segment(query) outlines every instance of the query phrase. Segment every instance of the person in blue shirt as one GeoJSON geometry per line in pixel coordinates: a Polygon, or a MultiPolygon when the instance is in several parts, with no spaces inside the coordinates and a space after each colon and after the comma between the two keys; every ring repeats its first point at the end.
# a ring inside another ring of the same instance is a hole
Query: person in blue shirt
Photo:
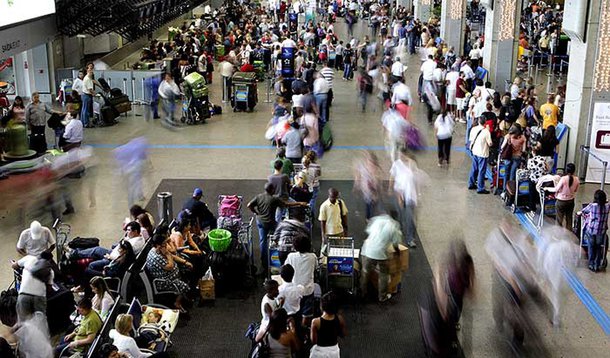
{"type": "Polygon", "coordinates": [[[162,76],[154,76],[148,78],[144,80],[145,97],[149,102],[150,110],[145,112],[145,116],[146,120],[150,120],[150,116],[152,113],[152,119],[159,119],[160,117],[158,113],[159,98],[158,91],[159,86],[162,80],[162,76]]]}

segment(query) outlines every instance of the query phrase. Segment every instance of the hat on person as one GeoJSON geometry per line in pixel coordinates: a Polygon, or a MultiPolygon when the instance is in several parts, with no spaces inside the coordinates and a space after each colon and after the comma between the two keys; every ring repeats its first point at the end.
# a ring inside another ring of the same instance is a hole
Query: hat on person
{"type": "Polygon", "coordinates": [[[201,188],[195,188],[193,193],[193,197],[200,196],[204,195],[203,194],[203,192],[201,188]]]}
{"type": "Polygon", "coordinates": [[[42,228],[41,224],[37,221],[33,221],[30,226],[30,233],[33,239],[37,240],[38,239],[42,236],[42,228]]]}

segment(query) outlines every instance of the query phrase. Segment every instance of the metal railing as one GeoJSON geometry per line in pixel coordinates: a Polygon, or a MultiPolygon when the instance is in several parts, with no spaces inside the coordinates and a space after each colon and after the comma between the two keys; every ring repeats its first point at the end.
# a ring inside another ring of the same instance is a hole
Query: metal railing
{"type": "Polygon", "coordinates": [[[600,190],[604,190],[607,169],[608,165],[608,161],[601,158],[595,154],[590,151],[590,146],[581,145],[580,148],[579,174],[579,178],[584,179],[583,170],[587,166],[589,157],[591,157],[595,159],[601,163],[603,168],[601,175],[600,190]]]}

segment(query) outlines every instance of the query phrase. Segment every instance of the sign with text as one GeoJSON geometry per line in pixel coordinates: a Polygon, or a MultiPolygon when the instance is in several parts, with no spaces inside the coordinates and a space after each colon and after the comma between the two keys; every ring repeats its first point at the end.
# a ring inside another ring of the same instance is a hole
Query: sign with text
{"type": "MultiPolygon", "coordinates": [[[[605,103],[595,103],[593,109],[593,115],[590,142],[590,152],[602,160],[610,163],[610,103],[603,102],[605,103]]],[[[603,165],[601,161],[591,156],[589,156],[587,164],[586,181],[589,182],[601,182],[603,169],[603,165]]],[[[610,179],[609,173],[606,173],[606,183],[608,183],[610,179]]]]}

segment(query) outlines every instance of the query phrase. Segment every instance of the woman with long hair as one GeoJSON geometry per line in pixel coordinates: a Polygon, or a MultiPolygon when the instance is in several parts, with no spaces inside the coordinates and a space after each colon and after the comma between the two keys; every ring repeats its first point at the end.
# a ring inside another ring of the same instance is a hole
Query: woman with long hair
{"type": "Polygon", "coordinates": [[[281,358],[291,358],[293,353],[299,350],[301,345],[296,333],[296,325],[293,317],[289,318],[285,309],[281,308],[272,312],[269,323],[266,330],[260,330],[256,337],[256,341],[260,342],[264,340],[268,342],[270,357],[281,358]]]}
{"type": "Polygon", "coordinates": [[[438,165],[439,167],[445,164],[448,166],[450,161],[450,154],[452,138],[455,122],[452,115],[444,109],[441,114],[439,114],[434,123],[434,131],[437,138],[438,148],[438,165]]]}
{"type": "Polygon", "coordinates": [[[522,155],[525,151],[527,142],[526,138],[523,134],[521,127],[515,124],[510,128],[508,135],[507,133],[502,144],[501,151],[503,151],[506,146],[510,145],[512,147],[510,149],[511,155],[510,159],[505,159],[506,170],[509,174],[510,172],[508,181],[514,181],[516,178],[516,171],[520,166],[522,162],[522,155]]]}
{"type": "Polygon", "coordinates": [[[92,307],[100,316],[103,320],[108,315],[111,309],[115,302],[103,277],[99,276],[94,276],[90,281],[90,286],[92,291],[94,295],[91,300],[92,304],[92,307]]]}
{"type": "Polygon", "coordinates": [[[572,229],[572,218],[575,205],[574,202],[574,197],[579,187],[579,179],[574,175],[576,167],[572,162],[566,165],[565,173],[559,181],[556,187],[556,220],[558,225],[570,230],[572,229]]]}
{"type": "Polygon", "coordinates": [[[606,193],[602,190],[596,190],[594,194],[594,201],[582,210],[579,214],[584,214],[584,234],[588,242],[588,267],[591,271],[595,272],[599,271],[602,266],[604,259],[604,252],[602,249],[608,227],[608,215],[610,211],[610,204],[607,203],[607,198],[606,193]]]}

